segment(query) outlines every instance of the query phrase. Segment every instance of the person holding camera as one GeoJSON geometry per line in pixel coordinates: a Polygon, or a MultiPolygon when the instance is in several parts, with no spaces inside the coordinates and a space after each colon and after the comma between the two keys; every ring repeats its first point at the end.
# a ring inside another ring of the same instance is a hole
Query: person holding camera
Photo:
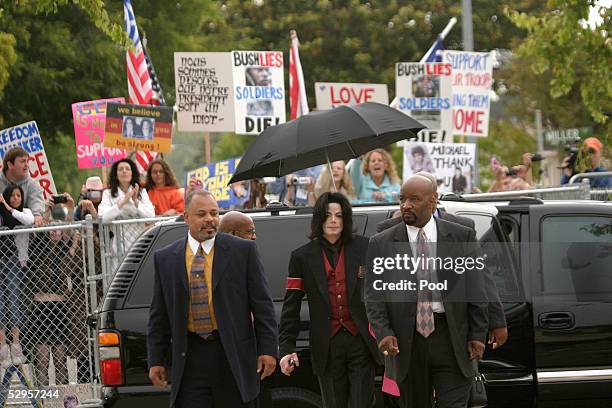
{"type": "Polygon", "coordinates": [[[102,200],[102,197],[104,186],[100,178],[101,177],[93,176],[88,178],[82,188],[79,202],[74,213],[74,219],[78,221],[84,220],[87,214],[92,215],[93,220],[98,218],[98,208],[102,200]]]}
{"type": "Polygon", "coordinates": [[[4,191],[9,185],[17,185],[22,189],[23,193],[22,199],[24,206],[31,210],[35,219],[35,224],[39,227],[43,225],[44,200],[42,187],[35,180],[30,177],[29,168],[29,155],[27,151],[20,147],[15,147],[7,150],[3,158],[2,169],[0,176],[0,191],[4,191]]]}
{"type": "MultiPolygon", "coordinates": [[[[601,165],[601,158],[603,149],[603,145],[599,139],[595,137],[590,137],[585,139],[580,149],[571,147],[566,149],[570,153],[563,159],[562,166],[563,172],[560,183],[567,184],[573,175],[580,173],[601,172],[609,171],[601,165]],[[587,163],[579,163],[581,158],[587,163]],[[580,167],[585,168],[582,171],[580,167]]],[[[612,187],[612,177],[599,177],[590,179],[591,187],[600,188],[608,188],[612,187]]]]}
{"type": "Polygon", "coordinates": [[[70,194],[65,191],[63,194],[55,195],[45,201],[45,211],[43,215],[44,222],[48,223],[51,221],[60,221],[73,222],[73,217],[75,204],[74,200],[70,194]]]}

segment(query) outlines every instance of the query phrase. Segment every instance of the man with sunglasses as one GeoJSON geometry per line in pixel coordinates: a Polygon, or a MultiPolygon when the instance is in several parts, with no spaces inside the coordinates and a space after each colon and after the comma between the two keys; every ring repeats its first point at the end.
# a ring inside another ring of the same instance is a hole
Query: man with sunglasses
{"type": "Polygon", "coordinates": [[[248,240],[256,240],[256,232],[253,220],[247,215],[237,211],[230,211],[222,215],[219,226],[219,231],[227,233],[248,240]]]}

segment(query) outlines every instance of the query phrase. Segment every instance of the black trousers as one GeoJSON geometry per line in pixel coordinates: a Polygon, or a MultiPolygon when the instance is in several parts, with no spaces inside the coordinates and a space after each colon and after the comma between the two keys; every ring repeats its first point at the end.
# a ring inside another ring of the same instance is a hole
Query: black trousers
{"type": "MultiPolygon", "coordinates": [[[[465,408],[467,404],[472,378],[466,378],[459,368],[451,342],[449,330],[444,314],[434,314],[435,331],[426,339],[415,331],[413,339],[410,368],[407,378],[399,385],[401,406],[405,408],[429,408],[433,407],[434,391],[436,407],[441,408],[465,408]]],[[[467,352],[467,342],[465,352],[467,352]]]]}
{"type": "Polygon", "coordinates": [[[245,403],[242,402],[239,390],[226,357],[223,347],[219,339],[205,340],[193,333],[188,334],[188,346],[185,369],[175,404],[175,408],[231,408],[256,407],[256,400],[245,403]]]}
{"type": "Polygon", "coordinates": [[[345,329],[341,329],[331,340],[327,364],[324,374],[318,378],[322,396],[324,408],[367,408],[372,406],[374,402],[374,379],[375,363],[367,346],[359,334],[355,336],[345,329]]]}

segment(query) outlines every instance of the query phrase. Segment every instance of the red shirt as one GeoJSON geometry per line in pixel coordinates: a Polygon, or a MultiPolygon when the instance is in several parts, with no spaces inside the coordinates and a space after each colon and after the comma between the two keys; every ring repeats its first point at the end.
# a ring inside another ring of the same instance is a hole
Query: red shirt
{"type": "Polygon", "coordinates": [[[354,337],[358,334],[358,328],[351,318],[348,306],[348,302],[346,286],[345,262],[344,249],[342,247],[335,267],[332,267],[329,261],[325,250],[322,250],[324,265],[327,276],[328,291],[330,298],[330,304],[332,313],[331,320],[331,337],[338,333],[342,327],[346,328],[354,337]]]}

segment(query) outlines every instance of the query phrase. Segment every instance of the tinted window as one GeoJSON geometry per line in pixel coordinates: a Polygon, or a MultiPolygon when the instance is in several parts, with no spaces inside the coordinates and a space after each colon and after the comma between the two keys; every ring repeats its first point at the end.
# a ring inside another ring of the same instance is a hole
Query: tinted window
{"type": "Polygon", "coordinates": [[[541,246],[542,252],[543,284],[543,291],[547,293],[564,294],[570,293],[587,294],[612,292],[612,218],[600,216],[585,216],[573,215],[564,217],[557,216],[544,218],[541,224],[542,240],[541,246]]]}

